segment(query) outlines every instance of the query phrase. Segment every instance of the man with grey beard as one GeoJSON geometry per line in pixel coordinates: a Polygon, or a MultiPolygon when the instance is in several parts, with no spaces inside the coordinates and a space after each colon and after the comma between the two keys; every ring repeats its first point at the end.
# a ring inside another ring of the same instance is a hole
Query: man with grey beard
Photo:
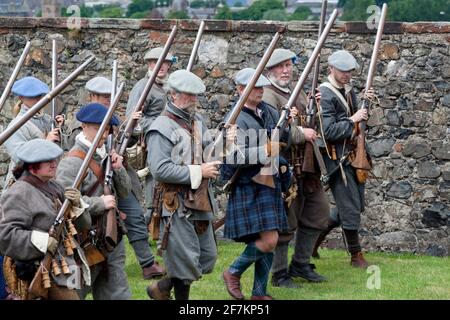
{"type": "MultiPolygon", "coordinates": [[[[298,287],[291,277],[300,277],[312,282],[321,282],[327,279],[315,272],[315,265],[310,263],[310,259],[315,242],[320,233],[327,225],[327,220],[329,213],[329,206],[327,198],[320,182],[320,173],[317,169],[315,173],[295,172],[295,180],[286,195],[286,204],[288,215],[288,229],[281,232],[275,252],[272,268],[272,286],[294,288],[298,287]],[[288,244],[295,237],[295,243],[294,254],[288,270],[288,244]]],[[[263,101],[271,105],[279,110],[286,105],[292,93],[293,66],[297,58],[294,52],[284,49],[275,49],[266,66],[268,79],[272,83],[264,89],[263,101]]],[[[302,151],[306,142],[313,142],[318,136],[314,129],[306,127],[305,118],[308,100],[305,93],[301,92],[295,102],[295,106],[299,111],[298,127],[300,134],[300,144],[292,145],[283,155],[293,164],[296,158],[302,160],[298,155],[298,151],[302,151]]],[[[320,101],[320,92],[314,97],[320,101]]]]}

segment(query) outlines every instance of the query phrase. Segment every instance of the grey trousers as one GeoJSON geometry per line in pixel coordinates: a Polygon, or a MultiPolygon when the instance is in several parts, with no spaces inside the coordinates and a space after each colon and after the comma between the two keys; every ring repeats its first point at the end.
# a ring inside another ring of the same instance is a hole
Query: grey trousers
{"type": "Polygon", "coordinates": [[[85,299],[90,290],[92,291],[93,299],[96,300],[127,300],[131,299],[131,293],[125,271],[125,260],[126,256],[124,242],[123,239],[112,252],[110,252],[106,260],[106,265],[101,263],[91,267],[91,287],[85,287],[79,291],[80,298],[85,299]]]}
{"type": "Polygon", "coordinates": [[[365,185],[357,182],[355,169],[349,165],[344,167],[344,171],[347,179],[347,187],[344,183],[340,171],[336,173],[330,181],[330,186],[337,208],[337,215],[338,219],[336,219],[336,215],[331,217],[334,221],[335,220],[341,224],[343,229],[352,230],[357,230],[360,228],[361,214],[364,210],[364,195],[365,185]]]}
{"type": "Polygon", "coordinates": [[[128,231],[127,236],[131,245],[133,248],[138,261],[141,267],[147,267],[153,264],[154,260],[154,257],[151,251],[148,241],[148,233],[147,226],[144,219],[144,212],[138,200],[132,191],[130,192],[127,198],[119,199],[118,204],[118,209],[126,214],[126,218],[124,221],[126,227],[128,231]]]}
{"type": "MultiPolygon", "coordinates": [[[[177,278],[183,280],[187,284],[197,280],[204,274],[212,273],[217,257],[217,250],[211,221],[206,231],[201,234],[197,234],[193,221],[186,218],[186,216],[180,218],[176,212],[172,219],[168,242],[167,249],[163,251],[163,257],[167,272],[168,278],[177,278]]],[[[161,225],[161,238],[163,235],[165,226],[169,218],[164,216],[161,225]]]]}

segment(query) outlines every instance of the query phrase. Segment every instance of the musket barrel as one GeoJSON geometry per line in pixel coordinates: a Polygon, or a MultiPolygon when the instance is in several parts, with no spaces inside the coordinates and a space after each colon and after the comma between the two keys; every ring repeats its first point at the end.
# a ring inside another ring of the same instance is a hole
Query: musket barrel
{"type": "Polygon", "coordinates": [[[89,159],[93,159],[92,158],[95,152],[107,126],[108,126],[121,97],[122,93],[123,93],[124,83],[122,82],[114,99],[111,105],[108,109],[108,111],[92,143],[94,145],[89,150],[81,166],[73,183],[72,187],[78,190],[84,178],[84,176],[89,166],[89,159]]]}
{"type": "Polygon", "coordinates": [[[132,133],[132,131],[136,124],[136,120],[132,119],[132,114],[142,110],[146,99],[155,81],[159,71],[164,61],[175,38],[177,31],[177,25],[174,25],[170,34],[166,42],[161,55],[158,60],[152,73],[133,111],[128,118],[127,123],[124,130],[124,136],[121,142],[119,150],[119,155],[123,155],[126,151],[127,145],[132,133]]]}
{"type": "Polygon", "coordinates": [[[294,105],[297,98],[306,81],[309,74],[319,54],[327,36],[330,31],[333,24],[336,18],[338,13],[337,9],[334,9],[321,35],[311,56],[302,73],[300,78],[291,95],[287,103],[287,109],[290,109],[294,105]]]}
{"type": "Polygon", "coordinates": [[[372,85],[374,75],[377,62],[378,53],[384,29],[384,27],[387,11],[387,5],[385,2],[382,7],[380,18],[378,25],[376,37],[369,67],[366,83],[365,89],[368,90],[372,85]]]}
{"type": "MultiPolygon", "coordinates": [[[[312,84],[311,89],[311,94],[307,108],[306,112],[307,116],[306,123],[311,127],[314,123],[314,119],[312,116],[315,103],[315,99],[314,94],[316,88],[318,84],[320,69],[320,50],[315,62],[314,67],[312,84]]],[[[318,34],[319,39],[322,33],[325,23],[326,14],[327,6],[327,0],[323,0],[322,3],[321,14],[320,18],[318,34]]]]}
{"type": "MultiPolygon", "coordinates": [[[[372,87],[373,79],[377,62],[378,54],[379,49],[384,28],[385,20],[387,12],[387,3],[383,3],[382,9],[379,22],[378,24],[376,37],[370,63],[367,77],[365,87],[365,91],[372,87]]],[[[366,130],[367,121],[362,121],[358,123],[359,133],[363,138],[365,135],[364,131],[366,130]]],[[[369,109],[370,105],[370,101],[363,98],[361,108],[365,109],[369,109]]],[[[354,131],[352,135],[352,139],[356,136],[356,131],[354,131]]]]}
{"type": "MultiPolygon", "coordinates": [[[[236,104],[231,111],[230,115],[225,123],[224,122],[223,128],[227,128],[235,123],[239,114],[243,108],[245,103],[247,100],[257,81],[262,73],[276,46],[278,42],[281,38],[281,36],[286,30],[285,26],[280,28],[273,37],[271,42],[265,52],[257,67],[255,72],[250,80],[247,84],[242,94],[239,98],[236,104]]],[[[215,139],[213,145],[209,154],[206,158],[210,158],[212,152],[223,139],[223,130],[220,130],[215,139]]]]}
{"type": "Polygon", "coordinates": [[[114,60],[113,62],[112,77],[112,81],[111,98],[111,104],[112,102],[113,101],[116,94],[117,86],[117,76],[118,64],[117,60],[114,60]]]}
{"type": "MultiPolygon", "coordinates": [[[[313,93],[317,85],[319,76],[320,68],[320,50],[319,53],[316,59],[314,67],[313,81],[312,82],[313,86],[311,90],[313,93]]],[[[321,15],[319,25],[318,37],[320,38],[321,34],[322,34],[325,23],[326,14],[327,6],[327,0],[323,0],[322,4],[321,15]]]]}
{"type": "Polygon", "coordinates": [[[282,33],[286,31],[284,29],[277,32],[273,38],[270,44],[259,63],[257,67],[255,72],[249,82],[246,86],[236,105],[233,109],[225,125],[225,129],[226,128],[235,123],[238,116],[240,112],[248,98],[256,83],[262,73],[276,46],[281,37],[282,33]]]}
{"type": "Polygon", "coordinates": [[[96,57],[92,56],[74,71],[45,96],[29,109],[14,125],[8,128],[0,134],[0,146],[23,125],[46,105],[56,96],[63,90],[88,67],[88,65],[94,61],[96,57]]]}
{"type": "Polygon", "coordinates": [[[192,68],[196,57],[197,55],[198,49],[201,39],[205,27],[205,23],[206,22],[202,21],[199,27],[199,28],[193,47],[188,64],[186,68],[187,71],[191,71],[192,68]]]}
{"type": "MultiPolygon", "coordinates": [[[[52,90],[54,90],[56,86],[57,78],[57,54],[56,39],[53,39],[52,44],[52,87],[51,85],[52,90]]],[[[53,97],[51,104],[52,127],[52,131],[54,128],[54,124],[53,120],[55,119],[56,115],[56,102],[54,98],[53,97]]]]}
{"type": "Polygon", "coordinates": [[[12,74],[9,79],[0,99],[0,110],[2,109],[4,104],[6,101],[12,87],[24,62],[24,61],[27,56],[31,46],[31,42],[27,42],[27,43],[22,53],[20,58],[17,63],[14,69],[12,74]]]}

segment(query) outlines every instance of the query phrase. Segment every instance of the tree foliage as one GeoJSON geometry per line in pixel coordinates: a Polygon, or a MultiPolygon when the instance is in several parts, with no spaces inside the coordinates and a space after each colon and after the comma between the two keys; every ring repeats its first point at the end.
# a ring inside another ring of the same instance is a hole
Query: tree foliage
{"type": "Polygon", "coordinates": [[[151,11],[156,5],[154,1],[152,0],[132,0],[132,2],[128,5],[127,10],[126,16],[129,17],[136,17],[136,15],[134,14],[141,13],[151,11]]]}
{"type": "Polygon", "coordinates": [[[284,21],[288,20],[288,15],[284,9],[273,9],[265,12],[264,12],[263,16],[263,20],[276,21],[284,21]]]}
{"type": "Polygon", "coordinates": [[[226,5],[222,6],[224,7],[219,8],[216,15],[215,15],[214,19],[223,20],[232,20],[233,18],[232,12],[231,12],[230,8],[226,5]]]}
{"type": "Polygon", "coordinates": [[[195,0],[190,2],[190,7],[193,8],[201,8],[206,6],[206,5],[205,1],[201,0],[195,0]]]}
{"type": "Polygon", "coordinates": [[[306,6],[300,6],[296,8],[296,9],[288,18],[288,20],[297,20],[301,21],[308,20],[308,19],[312,14],[312,12],[310,8],[306,6]]]}
{"type": "MultiPolygon", "coordinates": [[[[94,8],[90,7],[86,7],[85,5],[81,5],[80,7],[79,5],[80,11],[80,17],[87,18],[95,17],[94,16],[95,12],[94,8]]],[[[67,7],[61,7],[61,16],[64,17],[69,17],[73,16],[74,12],[69,12],[67,7]]]]}
{"type": "Polygon", "coordinates": [[[189,17],[187,13],[183,11],[170,11],[166,17],[168,19],[189,19],[189,17]]]}
{"type": "Polygon", "coordinates": [[[270,10],[279,9],[284,9],[282,2],[278,0],[258,0],[254,2],[249,7],[243,10],[233,13],[233,20],[261,20],[265,12],[270,10]]]}
{"type": "Polygon", "coordinates": [[[398,21],[414,22],[415,21],[450,21],[450,0],[431,1],[423,0],[392,0],[389,4],[388,14],[389,20],[398,21]]]}
{"type": "Polygon", "coordinates": [[[121,7],[115,6],[109,6],[111,7],[107,7],[98,12],[98,17],[103,18],[122,18],[124,15],[124,11],[121,7]]]}
{"type": "Polygon", "coordinates": [[[151,11],[144,11],[142,12],[136,12],[134,13],[130,16],[128,17],[131,19],[144,19],[148,17],[151,11]]]}
{"type": "Polygon", "coordinates": [[[376,5],[380,6],[384,3],[388,3],[388,15],[387,19],[391,21],[411,22],[420,21],[450,21],[450,0],[441,0],[437,1],[425,0],[340,0],[338,5],[342,7],[344,13],[340,20],[349,21],[366,21],[373,13],[371,12],[367,13],[367,8],[372,5],[376,5]]]}

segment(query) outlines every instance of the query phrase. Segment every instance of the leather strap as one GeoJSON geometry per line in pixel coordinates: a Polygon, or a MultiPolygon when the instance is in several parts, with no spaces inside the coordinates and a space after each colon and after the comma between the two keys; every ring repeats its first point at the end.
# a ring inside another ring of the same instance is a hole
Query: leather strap
{"type": "MultiPolygon", "coordinates": [[[[87,196],[92,196],[92,195],[95,191],[99,185],[101,185],[104,181],[104,173],[102,168],[101,167],[95,160],[91,159],[89,163],[89,167],[93,172],[97,179],[97,180],[91,189],[87,192],[87,196]]],[[[84,152],[80,150],[70,150],[67,156],[70,157],[76,157],[84,161],[85,158],[87,154],[84,152]]]]}
{"type": "Polygon", "coordinates": [[[179,125],[186,130],[191,134],[192,134],[192,129],[185,120],[184,122],[183,120],[172,113],[167,111],[165,111],[161,114],[165,116],[166,116],[177,123],[179,125]]]}
{"type": "Polygon", "coordinates": [[[319,86],[324,87],[325,87],[331,90],[337,97],[344,106],[346,109],[348,115],[350,115],[352,114],[352,110],[348,102],[342,95],[331,83],[327,82],[324,82],[319,86]]]}

